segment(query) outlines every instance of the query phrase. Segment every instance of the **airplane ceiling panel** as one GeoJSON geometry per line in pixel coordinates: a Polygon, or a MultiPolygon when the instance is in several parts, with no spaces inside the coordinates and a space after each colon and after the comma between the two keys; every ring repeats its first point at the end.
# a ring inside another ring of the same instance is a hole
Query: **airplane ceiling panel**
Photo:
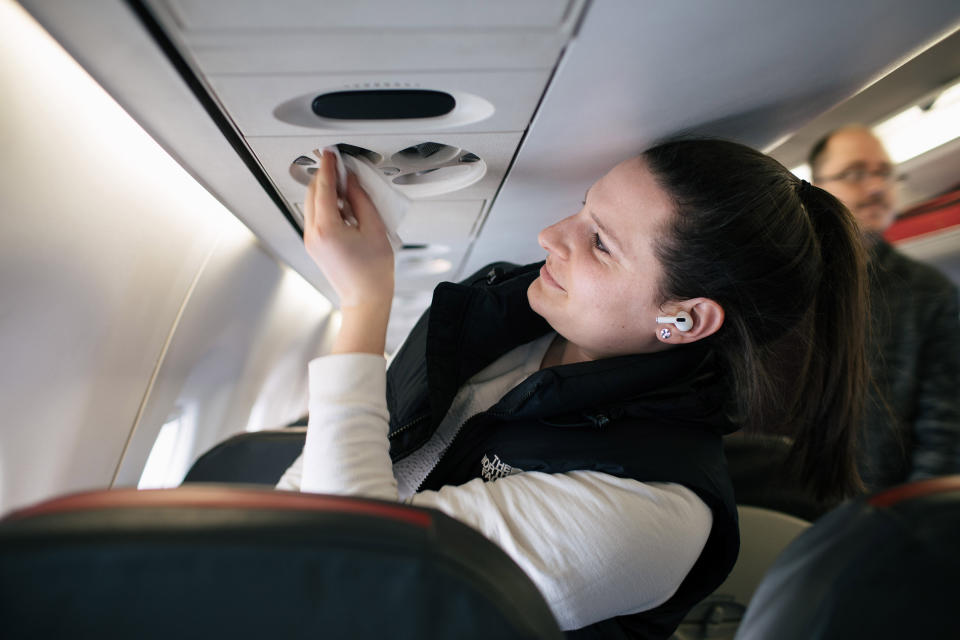
{"type": "Polygon", "coordinates": [[[543,258],[535,237],[546,221],[578,211],[586,188],[618,162],[638,153],[660,138],[684,132],[730,137],[762,149],[783,138],[822,112],[863,89],[960,26],[960,4],[954,0],[923,0],[906,4],[898,0],[858,0],[839,3],[828,0],[798,2],[759,0],[698,4],[695,11],[686,3],[612,1],[592,3],[567,50],[464,268],[465,272],[506,256],[523,263],[543,258]]]}
{"type": "Polygon", "coordinates": [[[483,202],[471,201],[422,201],[407,216],[398,229],[398,233],[407,243],[437,245],[450,244],[453,239],[468,238],[477,219],[483,202]]]}
{"type": "Polygon", "coordinates": [[[241,35],[234,32],[210,31],[180,33],[199,66],[208,74],[245,73],[345,73],[377,71],[381,72],[414,70],[418,71],[552,69],[569,36],[567,30],[503,30],[369,30],[325,31],[319,36],[312,31],[245,32],[241,35]]]}
{"type": "MultiPolygon", "coordinates": [[[[430,291],[438,282],[450,278],[451,274],[461,263],[467,251],[485,201],[422,201],[413,206],[397,229],[405,247],[397,257],[399,273],[404,275],[396,281],[397,294],[408,294],[423,290],[430,291]]],[[[414,321],[424,308],[420,307],[408,321],[414,321]]],[[[297,204],[297,212],[302,218],[302,206],[297,204]]]]}
{"type": "Polygon", "coordinates": [[[559,1],[433,2],[404,3],[375,1],[351,2],[288,1],[278,2],[198,2],[154,0],[150,4],[155,13],[180,40],[204,74],[233,73],[345,73],[371,71],[407,71],[552,69],[577,23],[586,0],[559,1]]]}
{"type": "MultiPolygon", "coordinates": [[[[421,203],[432,200],[466,201],[476,217],[444,238],[444,256],[422,256],[423,250],[435,252],[438,245],[405,250],[398,257],[398,291],[413,291],[427,279],[456,278],[489,201],[493,201],[546,87],[562,49],[573,32],[585,3],[544,0],[479,3],[389,3],[376,0],[352,3],[322,3],[288,0],[267,5],[257,2],[197,2],[189,0],[153,0],[145,3],[236,129],[282,199],[294,222],[302,226],[301,202],[316,163],[318,149],[333,144],[369,159],[389,182],[411,199],[410,216],[422,217],[421,203]],[[436,45],[425,59],[419,39],[421,34],[436,45]],[[433,102],[425,109],[424,91],[433,102]],[[397,103],[386,109],[387,99],[397,103]]],[[[403,238],[415,245],[423,240],[403,238]]]]}
{"type": "Polygon", "coordinates": [[[550,69],[528,71],[437,73],[400,72],[340,75],[217,75],[208,78],[213,91],[242,132],[249,136],[278,135],[302,135],[306,133],[352,132],[356,133],[454,130],[459,131],[523,131],[527,126],[549,79],[550,69]],[[337,93],[364,91],[381,95],[386,91],[430,90],[455,98],[448,112],[432,117],[359,118],[351,119],[346,112],[338,118],[320,116],[313,107],[315,99],[337,93]]]}
{"type": "Polygon", "coordinates": [[[386,29],[423,28],[440,29],[463,28],[479,29],[500,28],[557,28],[568,18],[572,7],[578,3],[573,0],[484,0],[480,2],[451,1],[439,2],[421,0],[401,2],[393,0],[350,0],[346,2],[319,2],[315,0],[273,0],[267,3],[260,0],[166,0],[183,29],[243,30],[248,29],[386,29]]]}
{"type": "MultiPolygon", "coordinates": [[[[397,257],[397,271],[403,273],[403,277],[397,276],[394,294],[398,296],[431,290],[442,281],[449,281],[453,270],[462,262],[466,254],[466,248],[446,249],[441,252],[430,249],[405,251],[397,257]]],[[[404,326],[408,332],[429,303],[429,299],[424,306],[413,310],[406,316],[391,317],[392,327],[404,326]]],[[[393,348],[399,345],[393,343],[393,348]]]]}

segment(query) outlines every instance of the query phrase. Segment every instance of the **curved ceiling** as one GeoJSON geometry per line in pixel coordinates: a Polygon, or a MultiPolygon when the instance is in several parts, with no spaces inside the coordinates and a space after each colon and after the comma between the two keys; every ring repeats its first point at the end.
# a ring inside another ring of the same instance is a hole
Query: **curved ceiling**
{"type": "Polygon", "coordinates": [[[827,0],[801,2],[742,0],[730,3],[699,3],[694,11],[687,3],[631,2],[596,2],[591,5],[576,39],[570,44],[465,269],[470,269],[504,256],[527,262],[543,255],[533,240],[542,223],[575,212],[590,184],[619,161],[635,154],[660,138],[686,131],[726,137],[766,149],[805,126],[809,121],[873,83],[957,29],[960,24],[960,3],[934,0],[906,4],[895,0],[869,0],[838,3],[827,0]]]}

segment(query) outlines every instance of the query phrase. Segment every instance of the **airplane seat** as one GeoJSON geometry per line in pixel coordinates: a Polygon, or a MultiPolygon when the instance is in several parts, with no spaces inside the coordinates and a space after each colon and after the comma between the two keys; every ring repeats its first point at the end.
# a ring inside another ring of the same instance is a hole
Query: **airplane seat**
{"type": "Polygon", "coordinates": [[[841,505],[799,536],[778,558],[761,583],[735,636],[736,640],[776,639],[781,640],[806,640],[940,638],[960,636],[960,621],[955,610],[960,597],[960,476],[948,476],[901,485],[841,505]]]}
{"type": "Polygon", "coordinates": [[[307,427],[291,426],[281,429],[239,433],[216,445],[199,457],[187,472],[183,483],[217,483],[266,485],[275,486],[286,470],[302,452],[307,427]]]}
{"type": "Polygon", "coordinates": [[[672,636],[671,640],[732,640],[754,594],[765,574],[779,555],[793,540],[810,526],[809,522],[791,515],[764,508],[738,504],[741,549],[735,565],[726,579],[716,590],[692,609],[672,636]]]}
{"type": "Polygon", "coordinates": [[[812,522],[832,509],[837,504],[819,501],[788,472],[787,462],[792,443],[787,437],[772,435],[746,435],[735,433],[724,438],[724,451],[732,481],[737,504],[763,508],[779,512],[812,522]]]}
{"type": "Polygon", "coordinates": [[[11,514],[0,520],[0,614],[4,637],[137,638],[149,639],[224,637],[234,639],[345,637],[354,638],[563,638],[550,610],[533,583],[502,550],[471,528],[435,510],[368,499],[243,488],[198,486],[144,491],[129,489],[94,491],[53,499],[11,514]]]}
{"type": "Polygon", "coordinates": [[[738,507],[741,542],[737,562],[724,583],[689,612],[673,636],[673,640],[731,640],[735,633],[760,582],[779,554],[784,549],[817,518],[827,511],[828,505],[818,501],[792,476],[786,472],[786,463],[792,443],[788,438],[772,435],[743,435],[738,433],[724,438],[724,449],[738,507]]]}

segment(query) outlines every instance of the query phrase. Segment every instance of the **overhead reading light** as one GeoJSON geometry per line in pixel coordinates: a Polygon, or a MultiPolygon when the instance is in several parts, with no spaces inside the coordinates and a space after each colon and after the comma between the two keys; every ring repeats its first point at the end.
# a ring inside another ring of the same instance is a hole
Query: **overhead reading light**
{"type": "Polygon", "coordinates": [[[339,91],[318,95],[312,102],[312,110],[319,117],[340,120],[387,120],[440,117],[449,113],[456,107],[456,101],[450,94],[439,91],[415,89],[373,89],[364,90],[339,91]]]}
{"type": "MultiPolygon", "coordinates": [[[[939,92],[933,98],[911,107],[873,126],[872,131],[882,142],[894,165],[901,164],[960,137],[960,80],[939,92]]],[[[811,173],[808,165],[804,164],[790,169],[794,174],[803,179],[810,180],[811,173]]]]}

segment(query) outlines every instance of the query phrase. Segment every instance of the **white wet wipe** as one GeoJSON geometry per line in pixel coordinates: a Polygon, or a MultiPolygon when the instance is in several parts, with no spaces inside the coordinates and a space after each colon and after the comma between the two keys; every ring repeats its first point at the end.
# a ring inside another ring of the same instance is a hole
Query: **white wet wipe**
{"type": "MultiPolygon", "coordinates": [[[[387,236],[396,255],[402,247],[402,241],[397,233],[397,228],[405,216],[410,204],[410,200],[394,188],[390,183],[374,165],[364,158],[341,154],[337,146],[330,146],[314,152],[319,156],[324,151],[331,151],[337,159],[337,191],[339,200],[345,201],[347,174],[348,169],[354,175],[378,211],[387,230],[387,236]]],[[[345,219],[348,224],[357,224],[356,219],[348,212],[345,219]]]]}

